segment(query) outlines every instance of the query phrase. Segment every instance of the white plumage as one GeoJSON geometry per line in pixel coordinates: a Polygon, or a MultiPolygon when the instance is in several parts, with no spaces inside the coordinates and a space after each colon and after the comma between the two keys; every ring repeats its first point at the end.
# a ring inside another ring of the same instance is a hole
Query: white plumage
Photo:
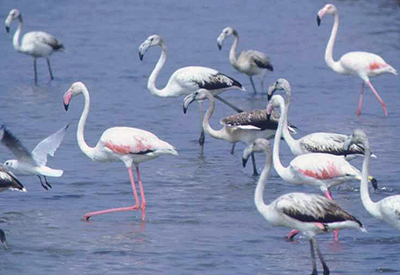
{"type": "Polygon", "coordinates": [[[3,126],[0,128],[0,140],[18,159],[7,160],[4,164],[5,167],[12,169],[20,173],[37,175],[40,180],[42,186],[47,190],[51,186],[48,182],[46,177],[61,177],[63,173],[63,170],[57,169],[53,169],[47,166],[47,155],[53,156],[64,138],[68,125],[67,125],[45,139],[44,138],[30,153],[15,136],[3,126]],[[42,180],[43,175],[45,184],[44,184],[42,180]]]}
{"type": "Polygon", "coordinates": [[[321,19],[327,14],[332,14],[334,17],[334,22],[331,34],[326,48],[325,57],[325,62],[331,69],[340,74],[351,75],[359,77],[363,80],[359,102],[356,112],[358,116],[361,114],[361,109],[364,92],[364,83],[366,83],[371,89],[382,106],[384,114],[387,117],[387,112],[386,105],[370,82],[369,78],[386,73],[397,75],[397,71],[391,66],[384,61],[382,57],[372,53],[356,51],[347,53],[341,57],[339,61],[333,61],[333,49],[339,25],[339,16],[337,8],[331,4],[327,4],[318,12],[317,19],[318,26],[320,25],[321,19]]]}
{"type": "Polygon", "coordinates": [[[140,171],[139,170],[139,164],[165,154],[174,155],[179,155],[174,147],[168,143],[159,139],[156,135],[144,130],[128,127],[113,127],[104,131],[95,148],[88,146],[84,138],[84,129],[90,106],[90,99],[89,92],[85,85],[81,82],[75,82],[64,95],[63,100],[66,111],[73,97],[78,95],[83,94],[85,99],[85,105],[78,125],[77,134],[77,140],[80,148],[88,157],[94,161],[103,162],[122,161],[128,170],[129,175],[135,200],[135,205],[130,207],[116,208],[86,213],[83,219],[88,220],[91,216],[120,211],[128,211],[142,209],[142,220],[145,220],[145,214],[146,202],[143,189],[140,171]],[[132,171],[132,164],[136,167],[142,202],[140,207],[132,171]]]}
{"type": "Polygon", "coordinates": [[[37,76],[36,59],[38,58],[45,57],[47,61],[50,77],[52,79],[54,79],[51,68],[50,63],[49,57],[53,52],[58,51],[64,51],[64,46],[60,43],[59,43],[55,37],[45,32],[39,31],[35,31],[27,33],[23,36],[21,44],[19,43],[22,26],[22,15],[18,9],[12,9],[9,14],[5,21],[6,31],[9,32],[10,26],[12,21],[17,19],[19,20],[19,24],[13,38],[13,45],[16,51],[32,56],[34,59],[34,71],[35,83],[37,86],[37,76]]]}
{"type": "Polygon", "coordinates": [[[358,229],[364,232],[366,231],[359,220],[342,209],[337,203],[322,196],[303,193],[290,193],[281,196],[268,205],[264,203],[263,196],[267,179],[270,173],[272,161],[272,154],[270,145],[268,141],[264,139],[258,139],[244,150],[243,158],[245,162],[249,155],[255,152],[266,152],[266,163],[257,183],[254,197],[254,201],[257,209],[272,226],[282,226],[295,229],[306,235],[309,239],[311,251],[313,274],[317,274],[314,247],[315,246],[324,270],[324,274],[329,274],[329,270],[317,245],[315,235],[339,229],[358,229]]]}
{"type": "Polygon", "coordinates": [[[232,45],[229,56],[230,62],[233,67],[240,72],[248,75],[253,88],[255,93],[257,92],[252,78],[253,75],[257,75],[260,79],[261,83],[261,91],[263,91],[263,86],[264,78],[268,70],[269,71],[273,71],[273,67],[268,56],[264,53],[258,51],[252,50],[237,52],[237,49],[239,37],[237,31],[231,27],[225,27],[217,39],[218,47],[221,51],[223,41],[228,37],[232,35],[234,36],[234,42],[232,45]]]}
{"type": "MultiPolygon", "coordinates": [[[[393,226],[398,230],[400,230],[400,195],[396,195],[385,198],[377,202],[373,202],[370,197],[368,186],[368,179],[370,167],[370,155],[368,154],[370,151],[370,146],[369,141],[366,134],[361,130],[356,129],[346,142],[345,147],[348,147],[352,144],[362,144],[365,149],[366,153],[364,158],[362,170],[362,178],[360,184],[360,193],[363,205],[368,212],[377,219],[382,220],[393,226]]],[[[378,186],[374,186],[375,188],[378,186]]]]}

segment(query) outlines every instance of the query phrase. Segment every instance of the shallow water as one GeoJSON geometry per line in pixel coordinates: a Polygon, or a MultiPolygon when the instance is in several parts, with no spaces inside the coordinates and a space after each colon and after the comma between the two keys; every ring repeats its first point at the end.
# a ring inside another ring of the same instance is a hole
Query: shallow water
{"type": "MultiPolygon", "coordinates": [[[[66,46],[66,53],[55,53],[51,58],[55,80],[50,82],[45,61],[38,60],[39,87],[33,85],[32,58],[15,52],[11,44],[12,36],[3,32],[0,44],[2,50],[0,72],[0,123],[5,124],[29,148],[34,148],[38,142],[69,122],[70,128],[55,157],[48,160],[49,167],[64,169],[64,177],[49,179],[54,188],[45,192],[36,176],[17,176],[28,189],[27,193],[1,192],[0,228],[4,229],[8,237],[9,251],[1,251],[0,269],[2,274],[199,274],[308,274],[311,270],[308,241],[301,236],[296,243],[284,242],[283,237],[289,230],[270,226],[257,211],[252,200],[257,178],[251,175],[251,167],[241,168],[241,152],[245,145],[238,145],[235,155],[229,155],[230,144],[206,136],[205,157],[200,159],[197,143],[199,124],[197,107],[193,105],[185,116],[182,112],[182,98],[155,98],[146,89],[146,81],[160,54],[160,48],[149,48],[142,63],[138,57],[138,47],[149,35],[157,33],[164,37],[168,46],[168,59],[157,81],[158,87],[164,86],[172,72],[183,66],[200,65],[215,68],[238,79],[249,92],[229,91],[221,96],[246,109],[261,108],[266,105],[265,95],[252,96],[252,89],[247,77],[235,71],[228,62],[228,54],[232,39],[225,40],[222,51],[217,51],[216,38],[225,26],[234,26],[240,34],[239,49],[255,49],[269,53],[275,70],[266,77],[266,86],[279,77],[287,78],[292,83],[293,99],[289,120],[299,128],[297,137],[316,131],[326,131],[350,134],[356,127],[367,131],[373,151],[379,158],[372,160],[372,173],[379,181],[381,190],[372,194],[374,201],[400,192],[397,177],[400,173],[399,132],[399,79],[392,75],[383,75],[371,81],[386,102],[389,116],[385,119],[378,101],[367,88],[361,121],[354,115],[361,86],[360,79],[338,75],[326,67],[323,57],[333,20],[330,16],[324,18],[320,27],[316,25],[316,13],[325,4],[314,1],[248,1],[244,3],[229,1],[42,1],[16,1],[0,2],[1,13],[5,18],[11,8],[19,8],[24,16],[23,33],[34,30],[44,30],[56,36],[66,46]],[[148,130],[177,147],[179,157],[166,156],[140,165],[148,204],[146,222],[141,222],[139,213],[122,213],[98,216],[85,223],[81,218],[85,212],[119,206],[127,206],[133,203],[128,175],[122,163],[93,163],[81,152],[76,143],[75,131],[83,105],[83,97],[73,99],[68,113],[63,111],[62,96],[74,81],[84,81],[91,93],[91,109],[85,134],[89,145],[94,146],[104,130],[113,126],[130,126],[148,130]]],[[[368,229],[368,234],[352,231],[340,231],[340,243],[332,243],[332,234],[317,237],[332,274],[355,274],[400,273],[398,248],[400,240],[399,231],[371,217],[361,205],[357,183],[350,183],[333,190],[334,197],[342,207],[358,217],[368,229]]],[[[393,1],[333,1],[339,10],[341,22],[334,52],[335,58],[351,50],[370,51],[380,55],[395,68],[400,69],[400,6],[393,1]]],[[[268,202],[283,194],[294,191],[319,192],[311,187],[293,185],[283,182],[274,171],[264,196],[268,202]]],[[[228,107],[218,104],[212,122],[217,129],[220,119],[233,113],[228,107]]],[[[293,158],[283,144],[281,155],[284,166],[293,158]]],[[[2,162],[14,156],[3,146],[0,151],[2,162]]],[[[265,156],[257,155],[258,166],[261,171],[265,156]]],[[[353,162],[360,168],[362,158],[353,162]]]]}

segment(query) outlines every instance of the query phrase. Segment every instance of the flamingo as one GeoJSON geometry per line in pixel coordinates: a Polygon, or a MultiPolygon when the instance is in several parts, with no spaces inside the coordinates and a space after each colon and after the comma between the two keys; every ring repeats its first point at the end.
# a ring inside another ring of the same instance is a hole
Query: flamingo
{"type": "MultiPolygon", "coordinates": [[[[349,181],[361,180],[361,172],[347,161],[343,156],[339,156],[323,153],[312,153],[300,155],[294,158],[290,163],[288,167],[284,167],[281,162],[279,156],[280,140],[282,136],[282,132],[286,122],[286,112],[284,99],[279,95],[274,95],[267,106],[267,114],[271,112],[272,108],[279,107],[281,112],[279,120],[278,128],[275,135],[273,153],[273,160],[274,168],[282,179],[293,184],[306,184],[317,187],[325,194],[328,199],[332,200],[330,188],[349,181]]],[[[298,232],[293,231],[287,236],[291,240],[298,232]]],[[[338,241],[338,233],[335,231],[335,240],[338,241]]],[[[373,184],[377,180],[371,177],[371,183],[373,184]]]]}
{"type": "MultiPolygon", "coordinates": [[[[278,125],[277,123],[277,119],[267,119],[266,110],[255,110],[241,113],[229,116],[221,120],[223,128],[219,130],[215,130],[211,127],[209,122],[215,108],[215,103],[214,98],[210,91],[204,89],[200,89],[184,98],[184,102],[183,109],[185,114],[190,104],[195,101],[201,101],[207,99],[210,101],[209,107],[204,117],[202,124],[204,131],[208,134],[217,139],[221,139],[231,143],[235,143],[240,141],[249,145],[256,139],[261,137],[270,139],[274,137],[278,125]]],[[[258,175],[255,163],[254,155],[252,155],[253,167],[253,175],[258,175]]]]}
{"type": "Polygon", "coordinates": [[[372,53],[358,51],[356,52],[350,52],[343,55],[339,61],[333,61],[333,49],[339,25],[339,16],[337,8],[331,4],[327,4],[318,12],[317,19],[317,24],[320,25],[321,19],[327,14],[332,14],[334,17],[334,22],[331,34],[326,48],[325,57],[325,61],[328,66],[329,67],[336,72],[341,74],[357,76],[363,80],[361,88],[361,93],[359,99],[358,107],[356,111],[357,116],[361,116],[361,108],[364,92],[364,84],[366,83],[371,89],[382,106],[384,114],[387,117],[387,112],[386,105],[373,86],[370,81],[370,77],[377,76],[386,73],[397,75],[397,71],[390,65],[385,62],[382,57],[372,53]]]}
{"type": "Polygon", "coordinates": [[[317,252],[323,267],[324,275],[329,274],[329,269],[320,250],[315,238],[316,234],[326,233],[330,231],[341,229],[358,229],[363,232],[367,232],[361,222],[356,218],[341,208],[337,203],[322,196],[318,195],[302,193],[290,193],[280,196],[271,203],[267,205],[263,199],[263,195],[266,183],[270,173],[272,161],[272,156],[271,147],[268,141],[264,139],[256,139],[250,146],[245,149],[243,156],[244,163],[250,154],[254,152],[266,152],[266,163],[260,176],[255,190],[254,201],[257,209],[266,220],[273,226],[282,226],[295,229],[304,233],[309,239],[312,263],[312,274],[317,274],[314,246],[317,252]]]}
{"type": "Polygon", "coordinates": [[[38,80],[37,77],[37,69],[36,62],[37,58],[46,57],[50,77],[53,81],[54,78],[51,69],[49,57],[53,52],[64,51],[64,47],[63,44],[59,43],[55,37],[45,32],[39,31],[29,32],[24,35],[22,39],[22,43],[20,45],[20,37],[22,26],[23,19],[21,14],[18,9],[12,9],[9,14],[5,22],[6,30],[8,34],[10,29],[10,25],[12,21],[17,19],[19,20],[19,24],[13,38],[13,45],[16,51],[32,56],[34,60],[33,66],[34,66],[35,85],[37,85],[38,80]]]}
{"type": "MultiPolygon", "coordinates": [[[[226,104],[238,112],[244,111],[218,96],[219,94],[228,89],[237,89],[245,91],[244,87],[236,80],[226,75],[211,68],[206,67],[194,66],[184,67],[179,69],[172,74],[166,86],[162,89],[158,89],[155,85],[155,81],[167,58],[167,46],[163,39],[158,35],[151,35],[139,46],[139,56],[141,61],[148,48],[155,46],[160,46],[162,50],[160,57],[148,80],[147,87],[152,95],[160,97],[178,97],[182,95],[187,95],[201,88],[207,89],[212,92],[215,98],[226,104]]],[[[200,155],[203,156],[204,140],[205,136],[202,128],[199,140],[200,150],[200,155]]],[[[202,104],[199,104],[200,118],[200,123],[202,123],[203,117],[202,104]]]]}
{"type": "MultiPolygon", "coordinates": [[[[359,155],[363,155],[365,151],[361,144],[354,144],[345,152],[343,145],[348,136],[346,135],[334,133],[318,132],[309,134],[297,140],[292,137],[285,124],[283,127],[283,136],[291,151],[296,156],[311,153],[324,153],[342,156],[347,155],[346,159],[349,160],[359,155]]],[[[270,100],[273,94],[278,90],[284,90],[286,95],[285,101],[286,107],[285,113],[288,115],[291,102],[291,87],[289,83],[286,79],[280,78],[275,81],[268,89],[268,100],[270,100]]]]}
{"type": "MultiPolygon", "coordinates": [[[[377,202],[374,202],[371,200],[368,188],[368,178],[370,167],[370,154],[368,154],[370,151],[370,145],[366,134],[362,130],[357,129],[353,133],[346,141],[345,146],[346,148],[354,144],[361,144],[365,148],[366,154],[365,153],[362,169],[362,178],[360,184],[360,189],[361,199],[364,206],[367,211],[373,216],[378,219],[386,222],[390,225],[395,227],[398,230],[400,230],[400,195],[396,195],[387,197],[377,202]]],[[[376,184],[373,188],[377,189],[376,184]]]]}
{"type": "Polygon", "coordinates": [[[30,174],[37,175],[43,188],[47,189],[52,187],[48,182],[46,177],[61,177],[63,173],[63,170],[49,168],[51,167],[46,166],[47,160],[47,155],[54,156],[55,151],[57,150],[64,137],[69,125],[67,125],[43,140],[30,152],[26,149],[20,141],[3,125],[0,129],[0,140],[18,159],[7,160],[3,165],[8,168],[24,174],[30,174]],[[41,181],[43,176],[45,184],[41,181]]]}
{"type": "Polygon", "coordinates": [[[139,166],[140,163],[153,159],[162,155],[179,155],[174,147],[168,143],[160,139],[152,133],[144,130],[130,127],[113,127],[104,131],[95,148],[88,146],[84,137],[84,130],[90,106],[90,98],[88,88],[81,82],[74,82],[64,95],[63,99],[65,110],[67,111],[72,98],[83,93],[85,99],[85,103],[83,111],[79,121],[77,132],[77,140],[81,151],[89,157],[93,161],[103,162],[122,161],[127,169],[132,187],[135,200],[135,206],[116,208],[86,213],[83,219],[87,221],[92,216],[108,213],[122,211],[131,211],[141,209],[141,217],[144,222],[145,216],[146,203],[139,166]],[[142,202],[139,207],[139,200],[135,185],[132,169],[133,164],[136,170],[142,202]]]}
{"type": "Polygon", "coordinates": [[[268,56],[264,53],[258,51],[252,50],[244,51],[237,53],[237,48],[238,44],[239,36],[237,31],[231,27],[225,27],[217,39],[218,49],[221,50],[223,41],[228,37],[232,35],[234,36],[234,41],[231,48],[229,56],[230,62],[233,67],[240,72],[248,75],[254,91],[254,93],[257,93],[252,77],[253,75],[257,75],[260,79],[261,83],[261,89],[263,92],[263,86],[264,78],[268,70],[269,71],[273,71],[273,67],[268,56]]]}

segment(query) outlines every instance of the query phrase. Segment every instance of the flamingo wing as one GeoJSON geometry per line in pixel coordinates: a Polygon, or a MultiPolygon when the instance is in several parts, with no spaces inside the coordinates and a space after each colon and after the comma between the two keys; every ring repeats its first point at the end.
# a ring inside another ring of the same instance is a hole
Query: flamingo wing
{"type": "Polygon", "coordinates": [[[55,151],[57,150],[60,144],[64,138],[67,130],[69,126],[69,124],[67,125],[48,137],[43,140],[36,146],[32,152],[32,155],[35,161],[40,165],[45,165],[47,162],[47,155],[54,156],[55,151]]]}
{"type": "Polygon", "coordinates": [[[260,130],[272,129],[276,130],[278,125],[276,117],[272,116],[269,120],[265,108],[260,110],[254,110],[237,114],[232,115],[225,118],[221,120],[221,124],[224,125],[233,127],[234,126],[252,126],[260,130]]]}
{"type": "Polygon", "coordinates": [[[50,46],[54,50],[58,50],[64,48],[62,44],[58,42],[58,40],[53,36],[45,32],[40,31],[36,31],[34,32],[30,32],[26,34],[25,35],[23,39],[24,41],[22,43],[29,40],[31,42],[38,44],[44,44],[50,46]]]}
{"type": "Polygon", "coordinates": [[[261,52],[257,51],[249,51],[245,53],[248,53],[250,61],[254,63],[257,67],[268,70],[273,71],[273,67],[271,63],[270,64],[270,60],[267,56],[267,55],[261,52]]]}

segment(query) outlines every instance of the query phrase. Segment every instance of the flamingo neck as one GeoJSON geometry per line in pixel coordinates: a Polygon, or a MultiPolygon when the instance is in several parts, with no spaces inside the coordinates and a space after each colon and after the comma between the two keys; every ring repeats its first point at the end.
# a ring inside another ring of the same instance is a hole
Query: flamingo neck
{"type": "Polygon", "coordinates": [[[93,159],[94,155],[94,148],[88,146],[85,140],[84,135],[84,130],[86,122],[90,107],[90,98],[89,93],[87,89],[83,89],[83,93],[85,100],[84,108],[78,124],[77,135],[77,141],[79,146],[83,153],[85,153],[89,158],[93,159]]]}
{"type": "Polygon", "coordinates": [[[22,50],[20,43],[20,36],[22,28],[23,21],[21,15],[19,18],[19,22],[18,27],[13,37],[13,45],[16,51],[21,52],[22,50]]]}
{"type": "Polygon", "coordinates": [[[283,128],[287,126],[285,124],[286,120],[285,103],[282,101],[280,103],[280,109],[281,115],[279,119],[278,126],[277,130],[275,134],[273,150],[273,161],[274,167],[278,174],[283,178],[286,173],[286,169],[282,164],[279,157],[280,143],[280,142],[282,135],[283,128]]]}
{"type": "Polygon", "coordinates": [[[288,88],[284,91],[286,92],[285,103],[285,116],[286,118],[284,122],[283,131],[283,136],[286,142],[289,146],[291,150],[296,146],[296,141],[291,135],[288,129],[288,124],[287,117],[290,109],[291,103],[291,90],[292,89],[288,88]]]}
{"type": "Polygon", "coordinates": [[[160,97],[166,97],[171,96],[167,93],[166,88],[162,89],[161,90],[156,87],[155,83],[160,71],[163,67],[164,64],[167,59],[167,47],[164,41],[160,45],[162,49],[162,51],[159,59],[148,80],[147,88],[151,93],[152,95],[160,97]]]}
{"type": "Polygon", "coordinates": [[[214,138],[219,139],[228,140],[229,136],[224,129],[225,129],[225,127],[220,130],[216,130],[212,128],[209,122],[213,113],[215,109],[215,102],[214,98],[211,93],[207,93],[207,98],[210,102],[210,104],[207,110],[202,123],[203,128],[205,132],[214,138]]]}
{"type": "Polygon", "coordinates": [[[373,215],[376,216],[381,216],[376,204],[371,200],[369,192],[369,185],[368,178],[370,174],[370,150],[369,141],[364,139],[363,143],[364,149],[365,147],[364,159],[362,167],[362,174],[361,178],[360,189],[361,199],[364,206],[367,210],[369,212],[373,215]]]}
{"type": "Polygon", "coordinates": [[[263,195],[265,188],[267,180],[270,174],[272,162],[272,157],[271,150],[266,150],[266,162],[258,181],[255,191],[254,200],[257,210],[264,215],[267,220],[268,218],[268,205],[266,205],[263,199],[263,195]]]}
{"type": "Polygon", "coordinates": [[[325,53],[325,61],[328,66],[329,67],[333,70],[339,73],[345,73],[345,72],[339,61],[334,61],[333,56],[333,49],[335,42],[336,36],[338,31],[339,21],[339,16],[337,12],[333,13],[334,19],[334,23],[332,28],[331,35],[328,41],[325,53]]]}
{"type": "Polygon", "coordinates": [[[238,39],[239,41],[238,34],[235,30],[233,33],[234,37],[234,41],[231,47],[229,56],[231,64],[234,66],[237,66],[237,62],[238,62],[236,54],[238,45],[238,39]]]}

